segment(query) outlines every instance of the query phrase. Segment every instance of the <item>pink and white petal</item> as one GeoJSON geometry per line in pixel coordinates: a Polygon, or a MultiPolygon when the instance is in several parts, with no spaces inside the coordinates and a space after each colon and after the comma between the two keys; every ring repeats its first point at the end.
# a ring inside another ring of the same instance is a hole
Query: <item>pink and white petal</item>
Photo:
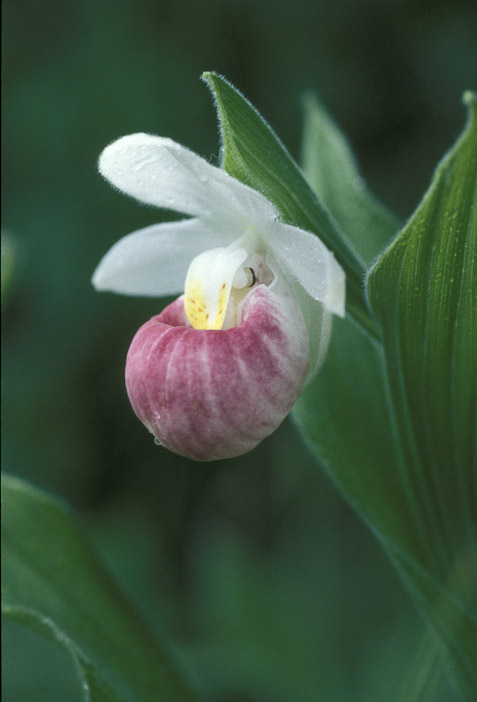
{"type": "Polygon", "coordinates": [[[228,330],[195,330],[187,326],[182,297],[140,328],[131,345],[126,363],[126,387],[135,413],[160,442],[172,451],[199,461],[216,460],[240,455],[250,450],[276,429],[288,413],[298,397],[306,377],[308,365],[308,337],[300,310],[292,297],[284,302],[268,288],[262,285],[254,289],[244,301],[241,324],[228,330]]]}
{"type": "Polygon", "coordinates": [[[99,171],[110,183],[125,193],[145,203],[187,214],[221,220],[229,226],[237,222],[238,227],[244,227],[240,220],[249,221],[257,212],[260,217],[277,215],[275,209],[266,198],[233,178],[222,169],[214,166],[190,150],[168,138],[139,133],[123,137],[106,147],[99,159],[99,171]]]}
{"type": "Polygon", "coordinates": [[[280,266],[297,280],[311,297],[324,304],[329,311],[344,318],[345,313],[345,273],[332,254],[316,235],[293,226],[277,221],[263,233],[262,237],[271,249],[280,266]]]}
{"type": "Polygon", "coordinates": [[[194,258],[205,249],[225,244],[231,243],[223,233],[207,226],[197,218],[157,224],[134,232],[122,238],[106,253],[93,274],[92,282],[96,289],[130,295],[153,296],[162,296],[182,292],[189,265],[194,258]]]}

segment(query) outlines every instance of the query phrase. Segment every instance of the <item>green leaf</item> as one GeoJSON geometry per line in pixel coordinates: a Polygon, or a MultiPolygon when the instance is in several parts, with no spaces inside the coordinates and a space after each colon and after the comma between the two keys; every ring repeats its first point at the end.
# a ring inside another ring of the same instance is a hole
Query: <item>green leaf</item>
{"type": "Polygon", "coordinates": [[[461,139],[437,169],[431,187],[413,217],[370,273],[368,280],[369,299],[382,327],[387,373],[396,420],[403,468],[410,481],[410,499],[415,500],[421,517],[417,526],[424,529],[438,569],[446,576],[450,557],[468,544],[475,543],[475,529],[477,448],[476,444],[477,396],[477,130],[475,98],[469,98],[471,113],[469,123],[461,139]]]}
{"type": "Polygon", "coordinates": [[[383,249],[398,230],[400,225],[397,218],[380,203],[376,199],[367,188],[359,172],[355,158],[345,136],[322,105],[314,95],[308,93],[304,98],[304,129],[302,145],[302,168],[309,183],[339,225],[341,230],[365,262],[370,263],[383,249]]]}
{"type": "MultiPolygon", "coordinates": [[[[448,650],[463,694],[471,701],[477,687],[477,635],[476,610],[477,574],[476,524],[477,390],[477,283],[475,275],[477,244],[477,146],[475,98],[467,97],[473,114],[461,139],[437,171],[431,188],[417,212],[371,271],[368,284],[371,304],[383,331],[383,347],[370,341],[346,320],[336,320],[328,356],[319,375],[305,391],[294,408],[294,417],[312,452],[382,542],[414,600],[448,650]]],[[[338,220],[340,205],[332,205],[333,195],[322,195],[338,220]]]]}
{"type": "Polygon", "coordinates": [[[14,284],[17,272],[19,255],[18,244],[14,237],[8,232],[2,231],[1,236],[1,302],[2,306],[8,301],[14,284]]]}
{"type": "Polygon", "coordinates": [[[215,98],[221,129],[223,144],[223,158],[222,165],[228,173],[265,195],[277,208],[283,221],[317,234],[330,250],[334,252],[337,259],[344,268],[347,278],[347,310],[354,320],[373,336],[377,334],[374,321],[370,315],[364,296],[362,282],[366,264],[342,233],[337,224],[313,191],[297,165],[274,132],[254,107],[229,83],[222,77],[212,72],[203,73],[203,78],[210,88],[215,98]]]}
{"type": "Polygon", "coordinates": [[[408,527],[406,499],[400,482],[393,442],[392,427],[386,399],[380,349],[347,320],[336,319],[334,323],[332,338],[326,360],[318,375],[301,395],[293,410],[293,417],[310,450],[358,513],[364,518],[389,551],[410,554],[416,559],[421,559],[422,554],[412,532],[408,527]]]}
{"type": "Polygon", "coordinates": [[[144,624],[98,561],[84,536],[65,509],[56,501],[19,480],[9,477],[2,477],[2,536],[3,570],[2,609],[6,615],[33,628],[66,649],[73,657],[82,673],[85,699],[94,702],[156,702],[161,699],[188,700],[197,699],[179,672],[170,651],[160,644],[144,624]]]}
{"type": "Polygon", "coordinates": [[[458,583],[460,591],[472,589],[472,573],[477,573],[477,563],[462,557],[453,575],[454,582],[441,583],[432,572],[433,563],[420,539],[416,537],[414,515],[402,477],[393,438],[393,426],[387,402],[381,350],[347,320],[336,320],[328,355],[318,376],[305,390],[294,407],[293,416],[310,450],[344,495],[376,535],[394,564],[414,602],[422,613],[433,623],[434,629],[446,645],[462,683],[463,691],[473,689],[477,667],[477,624],[466,606],[455,597],[453,584],[458,583]]]}
{"type": "Polygon", "coordinates": [[[34,702],[52,702],[52,700],[66,700],[70,702],[82,702],[84,698],[83,687],[76,663],[69,652],[55,644],[48,643],[43,636],[8,617],[2,617],[2,691],[3,699],[20,702],[25,699],[34,702]]]}
{"type": "MultiPolygon", "coordinates": [[[[436,170],[431,186],[414,215],[368,275],[368,292],[371,305],[382,328],[386,374],[395,422],[400,479],[405,488],[412,517],[412,527],[426,552],[426,570],[457,602],[463,613],[453,626],[451,618],[438,618],[438,608],[429,603],[425,590],[421,598],[435,627],[446,640],[456,663],[464,690],[477,689],[477,636],[475,628],[477,581],[477,275],[477,100],[475,95],[467,93],[465,99],[469,106],[469,121],[460,139],[436,170]]],[[[420,589],[418,578],[411,573],[415,588],[420,589]]]]}
{"type": "Polygon", "coordinates": [[[464,698],[470,702],[474,702],[477,688],[477,620],[470,610],[467,598],[462,598],[464,591],[461,587],[463,583],[458,581],[459,588],[455,588],[456,578],[460,580],[464,576],[466,588],[475,589],[475,574],[477,570],[477,561],[474,554],[473,559],[459,564],[463,573],[453,572],[447,584],[443,584],[415,562],[395,553],[394,562],[410,589],[410,594],[421,611],[432,624],[434,631],[446,646],[460,690],[464,698]],[[461,597],[457,597],[453,590],[457,590],[461,597]]]}
{"type": "MultiPolygon", "coordinates": [[[[293,410],[293,417],[310,450],[338,487],[375,534],[392,560],[413,600],[421,611],[432,623],[453,657],[456,668],[465,688],[471,689],[475,682],[477,625],[473,616],[454,595],[455,588],[449,582],[444,585],[431,574],[432,562],[414,530],[414,517],[402,479],[393,439],[393,429],[386,398],[382,356],[379,346],[370,342],[356,327],[346,320],[336,320],[328,355],[319,374],[301,395],[293,410]]],[[[471,592],[476,583],[472,581],[472,573],[477,573],[477,562],[466,561],[463,555],[453,577],[459,580],[459,589],[471,592]]]]}

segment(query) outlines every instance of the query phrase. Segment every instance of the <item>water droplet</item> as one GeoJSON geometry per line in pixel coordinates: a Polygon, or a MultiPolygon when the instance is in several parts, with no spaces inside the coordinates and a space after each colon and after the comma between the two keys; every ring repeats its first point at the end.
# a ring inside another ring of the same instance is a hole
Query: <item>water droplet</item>
{"type": "Polygon", "coordinates": [[[146,157],[141,160],[135,161],[137,162],[132,165],[131,169],[136,172],[141,170],[145,167],[152,165],[158,161],[156,160],[158,160],[156,156],[152,157],[146,157]]]}
{"type": "Polygon", "coordinates": [[[158,446],[163,446],[162,442],[156,437],[154,439],[154,443],[158,446]]]}

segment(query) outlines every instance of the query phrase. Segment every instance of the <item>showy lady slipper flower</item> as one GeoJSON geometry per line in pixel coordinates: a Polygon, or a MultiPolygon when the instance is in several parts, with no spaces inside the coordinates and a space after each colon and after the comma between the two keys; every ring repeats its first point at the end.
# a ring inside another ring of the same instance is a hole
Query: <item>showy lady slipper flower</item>
{"type": "Polygon", "coordinates": [[[189,219],[153,225],[124,237],[104,256],[92,278],[96,289],[134,295],[161,296],[184,292],[176,301],[141,327],[132,341],[126,364],[126,388],[135,413],[159,442],[176,453],[201,461],[237,456],[252,449],[281,423],[297,399],[306,380],[315,374],[325,354],[331,332],[331,314],[344,315],[344,272],[317,236],[279,221],[277,209],[265,197],[170,139],[137,133],[120,139],[104,149],[99,162],[99,171],[114,186],[142,202],[190,215],[189,219]]]}

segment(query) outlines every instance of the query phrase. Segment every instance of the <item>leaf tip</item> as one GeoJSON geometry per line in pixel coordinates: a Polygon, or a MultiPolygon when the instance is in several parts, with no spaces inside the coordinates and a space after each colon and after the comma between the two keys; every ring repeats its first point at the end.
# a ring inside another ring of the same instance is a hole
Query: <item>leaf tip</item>
{"type": "Polygon", "coordinates": [[[300,102],[305,108],[311,105],[314,105],[318,100],[316,95],[314,91],[310,89],[305,89],[307,90],[302,91],[300,95],[300,102]]]}
{"type": "Polygon", "coordinates": [[[471,148],[473,153],[475,154],[475,141],[477,138],[477,91],[467,90],[462,94],[462,102],[467,109],[466,124],[461,137],[463,139],[469,138],[473,140],[474,144],[471,148]]]}
{"type": "Polygon", "coordinates": [[[468,90],[463,93],[462,99],[462,103],[467,107],[468,113],[468,125],[474,125],[477,120],[477,92],[470,90],[468,90]]]}
{"type": "Polygon", "coordinates": [[[211,79],[215,74],[215,72],[213,71],[205,71],[201,73],[200,79],[203,81],[207,83],[209,83],[211,79]]]}
{"type": "Polygon", "coordinates": [[[220,124],[222,122],[221,117],[223,112],[220,87],[233,87],[226,78],[214,71],[205,71],[201,74],[200,78],[207,86],[211,93],[218,115],[220,124]]]}
{"type": "Polygon", "coordinates": [[[205,71],[201,74],[200,79],[205,83],[206,83],[213,92],[216,84],[221,83],[227,83],[230,85],[226,78],[215,71],[205,71]]]}
{"type": "Polygon", "coordinates": [[[463,103],[467,106],[471,107],[475,107],[477,104],[477,93],[471,90],[468,90],[464,92],[462,99],[463,103]]]}

